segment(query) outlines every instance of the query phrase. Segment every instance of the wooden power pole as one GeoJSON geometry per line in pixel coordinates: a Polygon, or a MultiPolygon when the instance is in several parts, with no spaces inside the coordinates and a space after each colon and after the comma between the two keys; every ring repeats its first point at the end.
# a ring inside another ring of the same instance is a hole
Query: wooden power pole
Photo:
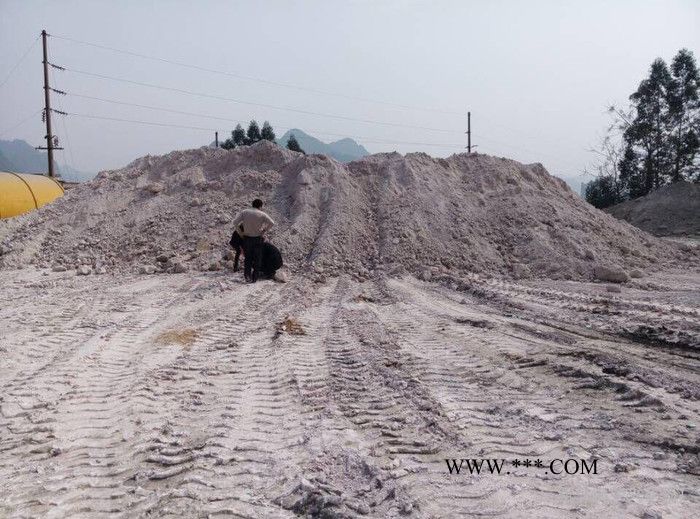
{"type": "Polygon", "coordinates": [[[219,147],[218,132],[217,130],[215,133],[215,147],[217,148],[219,147]]]}
{"type": "Polygon", "coordinates": [[[47,150],[48,162],[48,176],[55,177],[53,153],[54,149],[62,149],[54,145],[54,137],[52,133],[51,120],[50,94],[49,77],[48,69],[49,65],[47,49],[47,34],[45,30],[42,30],[43,58],[44,85],[45,101],[44,117],[46,124],[46,137],[47,147],[39,147],[36,149],[43,149],[47,150]]]}
{"type": "Polygon", "coordinates": [[[468,145],[467,143],[468,154],[471,154],[471,123],[470,125],[471,114],[472,113],[468,112],[468,130],[467,128],[468,145]]]}
{"type": "Polygon", "coordinates": [[[471,112],[468,112],[467,127],[467,131],[465,132],[467,135],[467,146],[468,154],[472,154],[472,149],[478,147],[478,145],[472,145],[471,140],[471,112]]]}
{"type": "Polygon", "coordinates": [[[51,124],[50,92],[49,87],[49,80],[47,46],[47,34],[45,30],[42,30],[43,61],[45,104],[46,138],[47,146],[46,146],[48,158],[48,173],[50,177],[55,177],[53,155],[53,138],[51,124]]]}

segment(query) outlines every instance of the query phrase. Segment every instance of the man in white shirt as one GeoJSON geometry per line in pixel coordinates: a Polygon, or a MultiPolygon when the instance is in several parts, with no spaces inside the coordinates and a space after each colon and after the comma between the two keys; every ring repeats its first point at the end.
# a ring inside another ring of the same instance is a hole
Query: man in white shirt
{"type": "Polygon", "coordinates": [[[256,282],[260,274],[261,262],[261,248],[265,234],[275,223],[270,216],[261,210],[263,203],[259,198],[252,201],[252,208],[245,209],[238,214],[234,220],[233,224],[235,228],[243,227],[244,235],[244,249],[245,253],[244,266],[244,275],[247,282],[256,282]]]}

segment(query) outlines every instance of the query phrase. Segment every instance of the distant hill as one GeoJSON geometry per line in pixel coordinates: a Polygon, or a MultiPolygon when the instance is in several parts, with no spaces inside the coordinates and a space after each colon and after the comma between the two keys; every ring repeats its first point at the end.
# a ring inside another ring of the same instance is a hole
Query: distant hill
{"type": "Polygon", "coordinates": [[[13,166],[11,162],[3,155],[1,151],[0,152],[0,171],[9,171],[13,170],[13,166]]]}
{"type": "Polygon", "coordinates": [[[635,226],[658,236],[700,236],[700,184],[696,184],[680,181],[662,187],[643,197],[626,201],[604,210],[619,219],[624,220],[635,226]]]}
{"type": "Polygon", "coordinates": [[[340,140],[329,143],[325,143],[314,137],[298,129],[293,129],[286,132],[277,142],[281,146],[286,147],[289,137],[293,134],[301,147],[306,153],[315,154],[323,154],[334,158],[340,162],[346,163],[363,157],[369,155],[369,152],[361,145],[349,138],[345,138],[340,140]]]}
{"type": "Polygon", "coordinates": [[[16,139],[11,141],[6,141],[0,140],[0,152],[9,162],[13,171],[23,173],[47,173],[47,160],[45,152],[37,150],[25,141],[16,139]]]}
{"type": "MultiPolygon", "coordinates": [[[[11,141],[0,140],[0,170],[8,170],[21,173],[47,173],[47,158],[45,152],[37,150],[33,147],[23,140],[16,139],[11,141]]],[[[55,162],[55,167],[60,176],[66,180],[79,182],[88,180],[94,177],[93,173],[84,172],[76,170],[66,165],[59,165],[55,162]]]]}

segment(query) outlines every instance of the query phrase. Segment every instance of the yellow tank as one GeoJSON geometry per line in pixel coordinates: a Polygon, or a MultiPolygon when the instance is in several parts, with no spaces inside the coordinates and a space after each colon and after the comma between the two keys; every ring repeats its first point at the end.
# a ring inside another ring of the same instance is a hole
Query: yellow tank
{"type": "Polygon", "coordinates": [[[34,174],[24,174],[8,172],[0,172],[0,218],[8,218],[36,209],[50,202],[63,195],[63,187],[54,179],[44,175],[34,174]]]}

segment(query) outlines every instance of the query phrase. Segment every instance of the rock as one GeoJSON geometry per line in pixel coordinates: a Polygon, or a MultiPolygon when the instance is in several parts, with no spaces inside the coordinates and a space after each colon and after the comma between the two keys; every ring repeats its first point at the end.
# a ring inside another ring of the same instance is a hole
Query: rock
{"type": "Polygon", "coordinates": [[[404,515],[408,515],[412,513],[413,509],[413,503],[407,501],[403,503],[400,507],[400,513],[404,515]]]}
{"type": "Polygon", "coordinates": [[[86,265],[82,265],[77,268],[76,273],[78,275],[89,275],[91,272],[91,268],[86,265]]]}
{"type": "Polygon", "coordinates": [[[643,272],[637,269],[633,269],[629,274],[631,278],[636,278],[634,279],[642,278],[643,276],[643,272]]]}
{"type": "Polygon", "coordinates": [[[222,269],[222,265],[220,261],[213,261],[208,265],[207,270],[212,271],[218,271],[222,269]]]}
{"type": "Polygon", "coordinates": [[[157,183],[152,183],[145,187],[146,191],[152,194],[158,194],[163,191],[164,188],[162,184],[155,182],[157,183]]]}
{"type": "Polygon", "coordinates": [[[647,510],[642,514],[641,518],[644,519],[663,519],[663,517],[661,513],[657,511],[653,510],[647,510]]]}
{"type": "Polygon", "coordinates": [[[189,271],[188,267],[184,264],[180,262],[176,262],[173,266],[173,272],[176,273],[185,273],[189,271]]]}
{"type": "Polygon", "coordinates": [[[407,270],[403,265],[399,264],[395,264],[389,271],[389,274],[393,276],[399,277],[403,276],[407,274],[407,270]]]}
{"type": "Polygon", "coordinates": [[[52,268],[53,273],[54,272],[64,272],[68,269],[65,266],[61,265],[57,265],[52,268]]]}
{"type": "Polygon", "coordinates": [[[98,267],[100,268],[95,269],[94,273],[100,275],[106,274],[107,271],[105,267],[104,266],[98,267]]]}
{"type": "Polygon", "coordinates": [[[526,265],[517,263],[513,265],[513,274],[516,279],[529,278],[531,274],[529,267],[526,265]]]}
{"type": "Polygon", "coordinates": [[[590,261],[595,259],[595,257],[593,253],[590,249],[586,249],[584,253],[584,257],[585,259],[590,261]]]}
{"type": "Polygon", "coordinates": [[[422,271],[419,277],[419,279],[423,280],[424,281],[430,281],[432,278],[432,274],[430,270],[425,269],[425,270],[422,271]]]}
{"type": "Polygon", "coordinates": [[[162,253],[157,256],[156,259],[159,262],[164,263],[168,261],[169,257],[167,254],[162,253]]]}
{"type": "Polygon", "coordinates": [[[279,282],[284,283],[288,282],[289,277],[286,271],[277,271],[275,274],[274,279],[279,282]]]}
{"type": "Polygon", "coordinates": [[[623,283],[629,280],[627,273],[619,267],[610,267],[599,265],[594,267],[593,275],[595,279],[614,283],[623,283]]]}
{"type": "Polygon", "coordinates": [[[616,463],[613,469],[615,473],[624,473],[629,472],[633,469],[632,465],[624,463],[616,463]]]}
{"type": "Polygon", "coordinates": [[[621,288],[617,285],[607,285],[606,287],[606,291],[608,292],[615,293],[621,293],[621,288]]]}
{"type": "Polygon", "coordinates": [[[12,247],[9,245],[4,244],[0,244],[0,256],[8,254],[12,251],[12,247]]]}
{"type": "Polygon", "coordinates": [[[400,243],[400,239],[397,237],[396,237],[392,239],[392,244],[397,245],[400,243]]]}
{"type": "Polygon", "coordinates": [[[143,265],[139,267],[138,272],[140,274],[145,274],[149,275],[153,274],[157,271],[156,270],[155,266],[151,265],[143,265]]]}

